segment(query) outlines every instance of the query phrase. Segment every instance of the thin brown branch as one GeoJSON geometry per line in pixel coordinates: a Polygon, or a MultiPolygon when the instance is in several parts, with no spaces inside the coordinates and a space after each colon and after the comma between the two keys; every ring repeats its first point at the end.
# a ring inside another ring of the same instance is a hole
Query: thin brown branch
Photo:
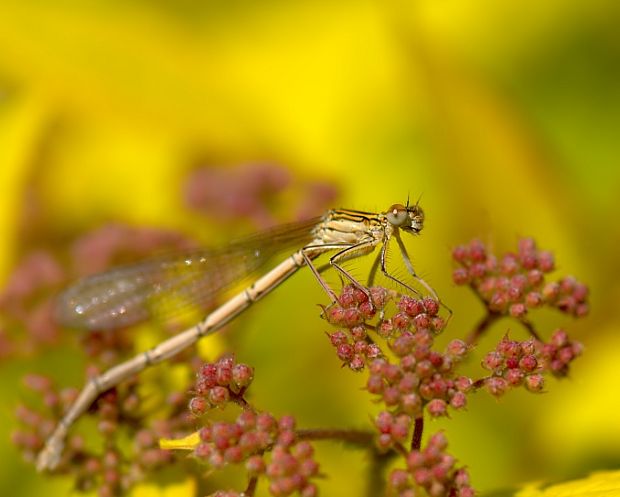
{"type": "Polygon", "coordinates": [[[376,450],[372,450],[370,465],[368,472],[368,482],[366,492],[366,497],[376,497],[384,494],[386,486],[385,475],[386,467],[389,463],[397,454],[393,452],[381,453],[376,450]]]}
{"type": "Polygon", "coordinates": [[[502,316],[500,313],[495,312],[491,311],[487,311],[487,314],[480,320],[475,328],[469,335],[465,340],[468,345],[472,345],[476,343],[480,338],[484,332],[502,316]]]}
{"type": "Polygon", "coordinates": [[[256,490],[258,479],[256,476],[252,476],[254,477],[251,477],[246,488],[244,492],[244,496],[247,497],[253,497],[256,490]]]}
{"type": "Polygon", "coordinates": [[[420,450],[421,446],[422,437],[424,428],[424,420],[422,416],[415,418],[411,447],[412,450],[420,450]]]}
{"type": "Polygon", "coordinates": [[[297,437],[301,440],[338,440],[360,446],[365,447],[373,447],[374,443],[374,434],[370,431],[347,429],[304,429],[296,431],[297,437]]]}
{"type": "Polygon", "coordinates": [[[533,323],[527,320],[523,319],[521,321],[523,325],[528,331],[531,336],[535,339],[539,341],[543,341],[538,333],[535,329],[533,323]]]}

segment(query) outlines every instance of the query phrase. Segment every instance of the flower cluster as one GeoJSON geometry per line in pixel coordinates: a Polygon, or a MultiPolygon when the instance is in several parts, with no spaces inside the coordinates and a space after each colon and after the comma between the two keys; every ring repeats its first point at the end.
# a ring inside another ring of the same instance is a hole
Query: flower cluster
{"type": "MultiPolygon", "coordinates": [[[[333,186],[322,181],[305,182],[295,185],[289,171],[281,165],[265,163],[250,163],[234,167],[217,167],[202,165],[190,172],[185,182],[183,195],[186,205],[192,209],[211,218],[225,221],[245,219],[249,220],[258,227],[273,225],[276,221],[275,214],[281,204],[285,204],[292,187],[297,186],[301,197],[296,209],[297,217],[301,219],[315,216],[323,212],[336,197],[337,189],[333,186]]],[[[294,209],[288,205],[283,211],[290,212],[294,209]]]]}
{"type": "MultiPolygon", "coordinates": [[[[34,461],[37,454],[42,448],[47,437],[52,433],[56,420],[64,410],[68,408],[77,397],[78,392],[74,389],[57,390],[51,379],[45,376],[30,374],[23,379],[24,383],[27,388],[38,395],[42,399],[44,407],[40,412],[24,405],[18,405],[15,414],[21,425],[19,429],[15,430],[12,436],[13,442],[22,452],[24,459],[34,461]]],[[[79,435],[71,434],[67,444],[71,451],[79,451],[84,444],[83,438],[79,435]]],[[[66,461],[66,454],[61,464],[66,461]]]]}
{"type": "Polygon", "coordinates": [[[412,450],[406,456],[406,469],[394,469],[389,476],[389,486],[400,497],[414,497],[419,494],[416,489],[422,487],[430,497],[450,496],[463,497],[473,497],[475,493],[469,483],[469,475],[465,468],[455,468],[455,458],[445,452],[448,444],[445,435],[441,432],[437,432],[430,437],[425,448],[421,450],[412,450]]]}
{"type": "MultiPolygon", "coordinates": [[[[208,424],[199,430],[200,442],[193,451],[196,457],[207,462],[211,467],[219,469],[228,464],[239,464],[244,462],[249,475],[256,477],[265,476],[269,481],[269,491],[275,497],[292,495],[296,491],[303,497],[313,497],[318,494],[317,488],[310,480],[318,475],[319,466],[313,457],[314,449],[308,441],[299,441],[295,431],[295,419],[291,416],[283,416],[278,420],[266,412],[257,414],[250,411],[243,411],[233,423],[221,422],[208,424]]],[[[231,493],[221,492],[223,496],[231,493]]]]}
{"type": "Polygon", "coordinates": [[[349,334],[342,330],[327,334],[332,344],[335,347],[338,358],[351,369],[354,371],[360,371],[365,367],[368,360],[379,357],[382,353],[378,346],[369,340],[365,327],[361,325],[352,327],[349,334]]]}
{"type": "Polygon", "coordinates": [[[464,376],[456,376],[454,367],[467,352],[467,348],[462,341],[456,340],[450,343],[444,354],[430,350],[427,334],[420,332],[400,336],[401,341],[407,341],[407,352],[400,356],[398,362],[394,364],[385,359],[376,359],[369,368],[370,374],[367,383],[367,389],[372,394],[379,395],[384,404],[396,413],[404,413],[415,418],[421,416],[424,408],[432,417],[447,416],[449,406],[455,409],[466,408],[467,400],[466,395],[471,389],[474,381],[464,376]]]}
{"type": "MultiPolygon", "coordinates": [[[[126,494],[128,490],[148,475],[172,464],[176,458],[174,454],[159,448],[159,438],[177,436],[192,428],[194,419],[186,412],[185,394],[172,391],[165,400],[167,416],[154,419],[148,412],[138,409],[141,400],[137,393],[138,381],[134,378],[119,388],[111,389],[100,396],[88,415],[93,418],[104,442],[102,451],[93,451],[83,436],[70,433],[60,463],[54,471],[61,474],[70,473],[75,477],[75,487],[82,491],[91,491],[96,488],[100,497],[114,497],[126,494]],[[133,447],[126,447],[124,440],[126,436],[134,439],[133,447]]],[[[77,389],[58,389],[48,377],[37,375],[30,375],[25,378],[26,386],[43,400],[43,406],[37,409],[19,405],[16,414],[21,426],[13,432],[12,441],[22,452],[26,460],[33,462],[62,416],[77,398],[77,389]]]]}
{"type": "MultiPolygon", "coordinates": [[[[471,389],[472,381],[465,377],[456,377],[454,370],[456,364],[464,358],[468,351],[467,345],[461,340],[452,340],[443,354],[432,349],[435,335],[441,332],[445,325],[444,319],[439,315],[439,303],[431,298],[417,299],[400,295],[393,309],[386,307],[398,296],[380,287],[369,288],[369,295],[352,285],[344,287],[336,305],[332,306],[326,313],[328,321],[344,328],[328,335],[340,359],[353,370],[358,371],[367,366],[370,372],[366,387],[371,394],[380,396],[384,404],[396,414],[402,413],[414,418],[421,416],[424,406],[433,417],[447,415],[448,406],[458,409],[466,406],[466,393],[471,389]],[[393,363],[367,334],[373,329],[378,337],[391,351],[397,360],[393,363]],[[375,316],[379,310],[380,317],[375,326],[367,322],[375,316]]],[[[380,429],[381,434],[387,433],[380,429]]]]}
{"type": "Polygon", "coordinates": [[[487,389],[492,395],[501,396],[509,389],[523,385],[531,392],[541,392],[544,387],[544,373],[550,372],[556,376],[565,376],[568,372],[570,363],[582,352],[582,346],[579,342],[571,341],[564,330],[556,330],[547,344],[533,338],[525,341],[518,341],[510,340],[506,335],[498,344],[496,349],[486,354],[481,364],[485,368],[493,374],[483,380],[487,389]]]}
{"type": "Polygon", "coordinates": [[[397,307],[399,312],[395,313],[393,317],[381,320],[378,330],[378,333],[385,338],[390,338],[399,332],[405,332],[408,330],[413,330],[421,332],[432,332],[432,334],[438,334],[445,328],[445,320],[439,315],[439,304],[435,299],[429,298],[417,299],[404,295],[397,301],[397,307]]]}
{"type": "MultiPolygon", "coordinates": [[[[97,488],[100,497],[111,497],[123,495],[147,474],[170,465],[175,458],[174,454],[159,448],[158,441],[161,437],[168,437],[187,431],[191,426],[191,420],[185,412],[184,395],[171,395],[166,402],[171,411],[169,418],[156,421],[150,426],[136,414],[140,400],[136,394],[137,382],[134,380],[121,390],[113,389],[102,395],[90,415],[95,417],[97,429],[105,441],[103,451],[98,453],[92,451],[83,436],[74,433],[69,436],[59,466],[54,470],[61,474],[69,472],[75,476],[77,490],[88,491],[97,488]],[[129,455],[120,450],[121,443],[117,440],[120,426],[130,427],[129,435],[134,437],[134,446],[129,455]]],[[[48,377],[36,375],[30,375],[25,378],[27,387],[38,394],[43,400],[45,409],[37,410],[19,405],[16,414],[22,426],[13,433],[13,442],[22,452],[26,460],[33,461],[65,411],[76,400],[78,392],[74,389],[58,390],[48,377]]]]}
{"type": "Polygon", "coordinates": [[[382,287],[372,287],[366,290],[352,284],[344,286],[338,298],[338,300],[325,310],[324,314],[327,321],[334,326],[342,326],[351,329],[361,325],[366,321],[372,319],[375,315],[378,309],[382,309],[392,296],[382,287]]]}
{"type": "Polygon", "coordinates": [[[348,285],[343,288],[341,293],[338,297],[338,301],[325,310],[324,315],[328,322],[335,326],[341,326],[346,329],[327,334],[340,360],[353,371],[361,371],[372,360],[382,355],[380,348],[371,340],[367,333],[366,321],[374,317],[378,309],[382,309],[392,296],[383,288],[379,287],[369,288],[366,292],[354,285],[348,285]]]}
{"type": "Polygon", "coordinates": [[[483,380],[488,392],[495,396],[502,396],[508,389],[524,385],[529,391],[538,392],[543,391],[544,385],[543,369],[540,361],[539,348],[535,339],[530,339],[522,342],[511,340],[506,336],[498,343],[495,350],[486,354],[482,362],[482,367],[490,371],[491,375],[483,380]]]}
{"type": "MultiPolygon", "coordinates": [[[[7,283],[0,293],[0,311],[4,319],[0,326],[0,358],[30,354],[43,348],[62,343],[61,329],[54,318],[54,302],[52,296],[71,280],[108,269],[113,265],[144,257],[156,250],[180,250],[194,247],[195,243],[180,234],[171,231],[127,226],[120,224],[110,224],[76,239],[64,254],[58,255],[50,250],[38,249],[27,254],[10,275],[7,283]],[[70,260],[69,264],[61,264],[62,259],[70,260]]],[[[114,347],[108,347],[108,351],[114,353],[114,347]]]]}
{"type": "Polygon", "coordinates": [[[486,246],[479,240],[472,240],[468,246],[462,245],[453,249],[453,258],[460,266],[453,271],[453,280],[460,285],[469,284],[493,312],[510,315],[517,318],[523,318],[529,309],[549,305],[575,317],[585,316],[589,311],[587,286],[568,276],[556,282],[545,282],[545,274],[552,272],[555,267],[554,258],[550,252],[539,250],[533,240],[527,237],[519,240],[517,253],[507,253],[500,259],[489,253],[486,246]]]}
{"type": "Polygon", "coordinates": [[[541,344],[540,354],[542,365],[554,375],[559,377],[566,376],[569,371],[569,364],[583,352],[583,346],[580,342],[570,339],[567,333],[561,329],[553,331],[550,342],[541,344]]]}
{"type": "Polygon", "coordinates": [[[41,249],[28,254],[23,258],[10,276],[6,285],[0,293],[0,311],[3,315],[3,319],[0,325],[0,358],[29,353],[42,347],[57,343],[61,337],[59,327],[54,324],[52,317],[52,301],[48,298],[42,298],[58,290],[59,286],[67,279],[66,272],[52,254],[41,249]],[[10,330],[19,330],[19,333],[11,333],[10,330]]]}
{"type": "Polygon", "coordinates": [[[375,359],[383,355],[380,348],[368,335],[368,329],[375,329],[382,339],[393,339],[397,349],[408,341],[407,337],[398,340],[401,334],[410,334],[409,330],[416,332],[438,334],[443,328],[446,322],[438,315],[439,303],[431,298],[415,299],[401,295],[397,305],[399,311],[391,317],[385,317],[385,308],[398,294],[381,287],[370,287],[366,292],[354,285],[347,285],[342,290],[337,302],[328,308],[324,314],[330,324],[345,328],[332,333],[328,333],[328,337],[335,348],[338,356],[351,370],[360,371],[375,359]],[[368,324],[376,315],[380,311],[380,320],[376,326],[368,324]]]}
{"type": "Polygon", "coordinates": [[[253,380],[254,373],[253,368],[245,364],[235,362],[234,356],[224,356],[214,363],[207,363],[202,366],[197,374],[195,389],[196,395],[189,402],[190,411],[196,416],[202,415],[210,408],[223,406],[232,400],[239,400],[253,380]]]}
{"type": "Polygon", "coordinates": [[[408,438],[412,423],[412,417],[406,414],[395,415],[387,411],[382,411],[375,417],[375,427],[378,431],[379,435],[376,440],[376,444],[380,451],[385,452],[395,446],[404,444],[408,438]]]}

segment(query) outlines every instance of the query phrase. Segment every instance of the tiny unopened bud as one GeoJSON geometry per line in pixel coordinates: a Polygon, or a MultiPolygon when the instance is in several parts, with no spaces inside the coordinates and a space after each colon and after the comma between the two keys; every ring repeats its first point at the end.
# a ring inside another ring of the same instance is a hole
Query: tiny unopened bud
{"type": "Polygon", "coordinates": [[[369,375],[366,385],[366,387],[369,392],[373,394],[379,394],[383,391],[384,383],[382,377],[375,374],[369,375]]]}
{"type": "Polygon", "coordinates": [[[346,362],[351,360],[353,356],[353,346],[347,343],[343,344],[339,345],[336,350],[336,352],[340,360],[346,362]]]}
{"type": "Polygon", "coordinates": [[[363,356],[359,354],[355,354],[349,363],[349,368],[353,371],[360,371],[364,369],[365,365],[365,361],[363,356]]]}
{"type": "Polygon", "coordinates": [[[516,386],[520,385],[524,377],[524,373],[519,369],[510,369],[505,372],[504,377],[508,383],[508,384],[512,386],[516,386]]]}
{"type": "Polygon", "coordinates": [[[464,262],[468,260],[469,258],[469,252],[468,248],[462,245],[458,245],[453,249],[452,254],[453,259],[458,262],[464,262]]]}
{"type": "Polygon", "coordinates": [[[249,386],[253,380],[254,372],[253,368],[245,364],[239,364],[235,365],[232,370],[232,382],[239,387],[242,388],[249,386]]]}
{"type": "Polygon", "coordinates": [[[464,376],[460,376],[455,379],[454,384],[454,385],[458,391],[466,393],[470,391],[473,386],[473,381],[471,378],[464,376]]]}
{"type": "Polygon", "coordinates": [[[265,472],[266,465],[263,459],[260,455],[254,455],[247,459],[245,466],[248,472],[252,475],[257,475],[261,474],[265,472]]]}
{"type": "Polygon", "coordinates": [[[421,397],[415,393],[409,393],[401,396],[401,407],[404,412],[412,416],[419,416],[422,405],[421,397]]]}
{"type": "Polygon", "coordinates": [[[383,402],[388,406],[394,406],[398,404],[400,399],[401,394],[397,387],[386,387],[383,392],[383,402]]]}
{"type": "Polygon", "coordinates": [[[463,285],[469,283],[469,274],[466,268],[457,268],[453,271],[452,276],[453,280],[455,284],[459,285],[463,285]]]}
{"type": "Polygon", "coordinates": [[[510,315],[515,318],[520,318],[524,317],[527,313],[527,307],[522,303],[515,303],[510,306],[509,311],[510,315]]]}
{"type": "Polygon", "coordinates": [[[553,271],[555,266],[555,263],[553,254],[547,251],[540,251],[538,254],[538,266],[542,272],[546,272],[545,273],[553,271]]]}
{"type": "Polygon", "coordinates": [[[447,413],[447,404],[444,400],[440,399],[433,399],[428,403],[426,407],[430,415],[434,417],[445,416],[447,413]]]}
{"type": "Polygon", "coordinates": [[[202,397],[193,397],[189,402],[189,409],[192,414],[196,416],[200,416],[206,412],[209,407],[209,403],[202,397]]]}
{"type": "Polygon", "coordinates": [[[504,358],[502,354],[496,351],[490,351],[485,357],[482,362],[482,367],[490,371],[494,371],[504,366],[504,358]]]}
{"type": "Polygon", "coordinates": [[[229,389],[222,386],[217,386],[209,390],[208,397],[210,403],[216,406],[221,406],[228,402],[230,397],[229,389]]]}
{"type": "Polygon", "coordinates": [[[493,395],[498,397],[504,394],[508,390],[508,385],[505,379],[500,377],[493,376],[493,377],[488,378],[485,382],[488,391],[493,395]]]}
{"type": "Polygon", "coordinates": [[[525,385],[528,390],[532,392],[541,392],[544,388],[544,377],[540,374],[533,374],[525,377],[525,385]]]}
{"type": "Polygon", "coordinates": [[[450,341],[446,349],[447,354],[455,358],[460,359],[466,355],[468,350],[467,344],[463,340],[457,339],[453,339],[455,340],[450,341]]]}
{"type": "Polygon", "coordinates": [[[543,297],[539,292],[533,291],[527,294],[525,298],[525,302],[528,307],[535,308],[541,306],[543,302],[543,297]]]}
{"type": "Polygon", "coordinates": [[[394,469],[390,474],[388,481],[389,485],[396,490],[401,490],[406,488],[410,485],[409,480],[410,476],[408,472],[404,470],[400,469],[394,469]]]}
{"type": "Polygon", "coordinates": [[[554,302],[558,298],[560,291],[560,285],[556,282],[550,282],[544,286],[542,294],[546,301],[550,302],[554,302]]]}
{"type": "Polygon", "coordinates": [[[467,399],[466,395],[462,392],[459,391],[454,394],[450,400],[450,404],[453,408],[457,409],[461,409],[467,406],[467,399]]]}
{"type": "Polygon", "coordinates": [[[544,278],[543,273],[539,270],[535,269],[531,269],[527,274],[527,280],[529,284],[533,287],[537,287],[543,282],[544,278]]]}
{"type": "Polygon", "coordinates": [[[469,247],[469,256],[472,261],[477,262],[483,262],[486,258],[486,249],[485,245],[480,239],[475,239],[470,242],[469,247]]]}
{"type": "Polygon", "coordinates": [[[569,343],[569,339],[568,334],[563,330],[562,329],[558,329],[552,334],[550,342],[555,346],[558,347],[562,347],[569,343]]]}
{"type": "Polygon", "coordinates": [[[519,367],[523,370],[527,372],[531,372],[535,370],[538,366],[538,362],[535,356],[530,354],[521,358],[519,362],[519,367]]]}

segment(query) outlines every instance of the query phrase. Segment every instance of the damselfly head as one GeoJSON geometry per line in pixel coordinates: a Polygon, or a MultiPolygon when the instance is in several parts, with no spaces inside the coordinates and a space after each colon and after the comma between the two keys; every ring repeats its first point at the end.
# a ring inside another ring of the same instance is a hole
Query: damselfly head
{"type": "Polygon", "coordinates": [[[404,231],[416,234],[422,230],[424,221],[424,213],[420,206],[416,203],[415,205],[410,205],[404,206],[401,204],[395,204],[389,207],[385,214],[387,221],[393,226],[404,230],[404,231]]]}

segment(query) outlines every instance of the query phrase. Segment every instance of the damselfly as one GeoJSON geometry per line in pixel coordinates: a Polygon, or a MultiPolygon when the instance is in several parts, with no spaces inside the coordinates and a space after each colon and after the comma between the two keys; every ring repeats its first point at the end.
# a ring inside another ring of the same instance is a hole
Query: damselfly
{"type": "Polygon", "coordinates": [[[386,264],[389,242],[395,238],[408,272],[438,301],[435,291],[416,274],[399,232],[417,234],[423,229],[424,213],[417,203],[413,206],[394,204],[383,214],[344,209],[331,210],[319,219],[281,226],[232,243],[219,249],[196,251],[164,257],[120,268],[81,280],[64,292],[58,300],[56,315],[61,323],[70,327],[104,330],[130,325],[147,318],[171,296],[175,302],[207,302],[242,278],[260,269],[271,257],[285,249],[297,249],[292,255],[210,313],[199,323],[150,349],[88,381],[76,400],[61,420],[38,457],[37,466],[39,470],[53,469],[58,463],[69,428],[91,405],[100,394],[150,366],[172,357],[223,326],[276,287],[303,266],[307,265],[334,303],[337,297],[312,262],[322,254],[333,252],[328,263],[347,280],[366,292],[365,288],[342,266],[343,262],[372,252],[377,246],[382,245],[370,271],[369,285],[378,271],[417,295],[417,290],[389,273],[386,264]]]}

